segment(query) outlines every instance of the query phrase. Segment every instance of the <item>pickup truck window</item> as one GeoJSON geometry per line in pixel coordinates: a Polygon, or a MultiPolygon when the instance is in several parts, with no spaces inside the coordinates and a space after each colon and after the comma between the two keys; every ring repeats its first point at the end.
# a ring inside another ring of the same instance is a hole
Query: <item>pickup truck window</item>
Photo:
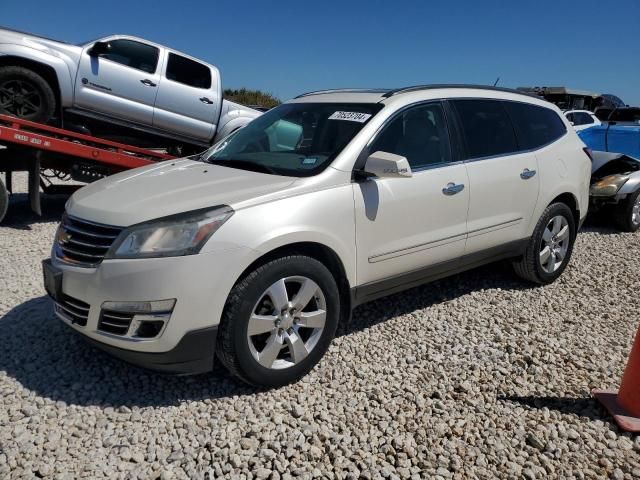
{"type": "Polygon", "coordinates": [[[109,41],[109,53],[100,54],[99,57],[133,68],[149,73],[155,73],[159,56],[159,49],[150,45],[127,39],[118,39],[109,41]]]}
{"type": "Polygon", "coordinates": [[[272,174],[300,177],[314,175],[325,169],[372,117],[382,109],[382,104],[342,103],[305,103],[285,104],[270,110],[201,155],[200,159],[214,164],[272,174]]]}
{"type": "Polygon", "coordinates": [[[175,81],[195,88],[208,89],[211,87],[211,72],[209,67],[187,58],[173,53],[169,53],[168,63],[167,67],[166,76],[169,80],[175,81]]]}

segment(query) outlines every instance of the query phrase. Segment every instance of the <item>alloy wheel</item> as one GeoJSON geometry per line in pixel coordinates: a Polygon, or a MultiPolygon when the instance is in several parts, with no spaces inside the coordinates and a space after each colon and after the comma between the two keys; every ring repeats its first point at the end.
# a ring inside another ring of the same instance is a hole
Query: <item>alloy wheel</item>
{"type": "Polygon", "coordinates": [[[19,117],[27,117],[38,113],[42,108],[43,103],[41,95],[37,89],[32,83],[21,80],[8,80],[0,85],[0,109],[19,117]]]}
{"type": "Polygon", "coordinates": [[[282,369],[291,367],[303,361],[316,346],[322,335],[327,317],[325,296],[318,284],[309,278],[302,276],[293,276],[280,279],[265,290],[254,307],[248,323],[247,338],[251,353],[255,360],[263,366],[270,369],[282,369]]]}
{"type": "Polygon", "coordinates": [[[561,215],[557,215],[550,220],[544,230],[539,255],[540,264],[545,273],[552,273],[559,269],[563,263],[570,245],[570,228],[567,219],[561,215]]]}

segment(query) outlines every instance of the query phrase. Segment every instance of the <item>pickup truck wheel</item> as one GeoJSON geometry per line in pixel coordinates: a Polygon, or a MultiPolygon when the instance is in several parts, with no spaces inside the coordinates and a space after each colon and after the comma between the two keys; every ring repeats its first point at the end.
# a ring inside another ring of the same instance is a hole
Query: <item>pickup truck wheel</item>
{"type": "Polygon", "coordinates": [[[614,213],[615,222],[620,229],[627,232],[634,232],[640,229],[640,189],[630,195],[622,202],[617,207],[614,213]]]}
{"type": "Polygon", "coordinates": [[[56,102],[54,93],[50,85],[39,75],[31,70],[21,67],[8,66],[0,68],[0,113],[12,115],[23,119],[41,123],[47,123],[55,113],[56,102]]]}
{"type": "Polygon", "coordinates": [[[0,179],[0,223],[2,222],[7,212],[9,200],[8,196],[8,192],[4,183],[0,179]]]}
{"type": "Polygon", "coordinates": [[[306,375],[322,358],[335,334],[340,312],[340,297],[336,282],[330,271],[320,262],[307,256],[292,255],[273,260],[255,269],[239,281],[229,295],[219,328],[216,353],[218,357],[230,372],[244,381],[255,386],[273,388],[291,383],[306,375]]]}
{"type": "Polygon", "coordinates": [[[541,216],[528,243],[524,255],[513,263],[516,274],[526,280],[540,284],[549,284],[556,280],[562,273],[570,260],[576,236],[576,225],[572,210],[564,203],[553,203],[547,207],[541,216]]]}

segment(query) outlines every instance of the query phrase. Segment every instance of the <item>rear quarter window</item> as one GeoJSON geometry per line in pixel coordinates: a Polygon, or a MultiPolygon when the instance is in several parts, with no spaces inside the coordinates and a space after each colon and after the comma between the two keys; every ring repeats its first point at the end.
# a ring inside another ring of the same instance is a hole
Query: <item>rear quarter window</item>
{"type": "Polygon", "coordinates": [[[505,101],[503,103],[513,122],[518,139],[520,150],[529,150],[536,149],[553,142],[565,135],[567,130],[565,124],[557,113],[550,109],[543,107],[524,103],[505,101]]]}

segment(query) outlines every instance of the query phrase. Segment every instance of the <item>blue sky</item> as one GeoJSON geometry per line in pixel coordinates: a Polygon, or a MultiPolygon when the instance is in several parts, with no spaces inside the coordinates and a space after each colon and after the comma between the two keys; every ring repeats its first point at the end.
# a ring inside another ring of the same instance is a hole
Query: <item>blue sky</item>
{"type": "Polygon", "coordinates": [[[134,34],[172,47],[208,61],[221,69],[224,86],[258,88],[286,99],[308,90],[339,87],[393,87],[424,83],[469,83],[492,84],[499,75],[501,86],[559,85],[617,94],[629,104],[640,104],[640,0],[542,0],[523,2],[515,0],[371,1],[327,0],[313,2],[282,0],[269,2],[254,0],[163,1],[141,0],[95,2],[47,1],[2,2],[0,24],[72,42],[79,42],[115,33],[134,34]]]}

